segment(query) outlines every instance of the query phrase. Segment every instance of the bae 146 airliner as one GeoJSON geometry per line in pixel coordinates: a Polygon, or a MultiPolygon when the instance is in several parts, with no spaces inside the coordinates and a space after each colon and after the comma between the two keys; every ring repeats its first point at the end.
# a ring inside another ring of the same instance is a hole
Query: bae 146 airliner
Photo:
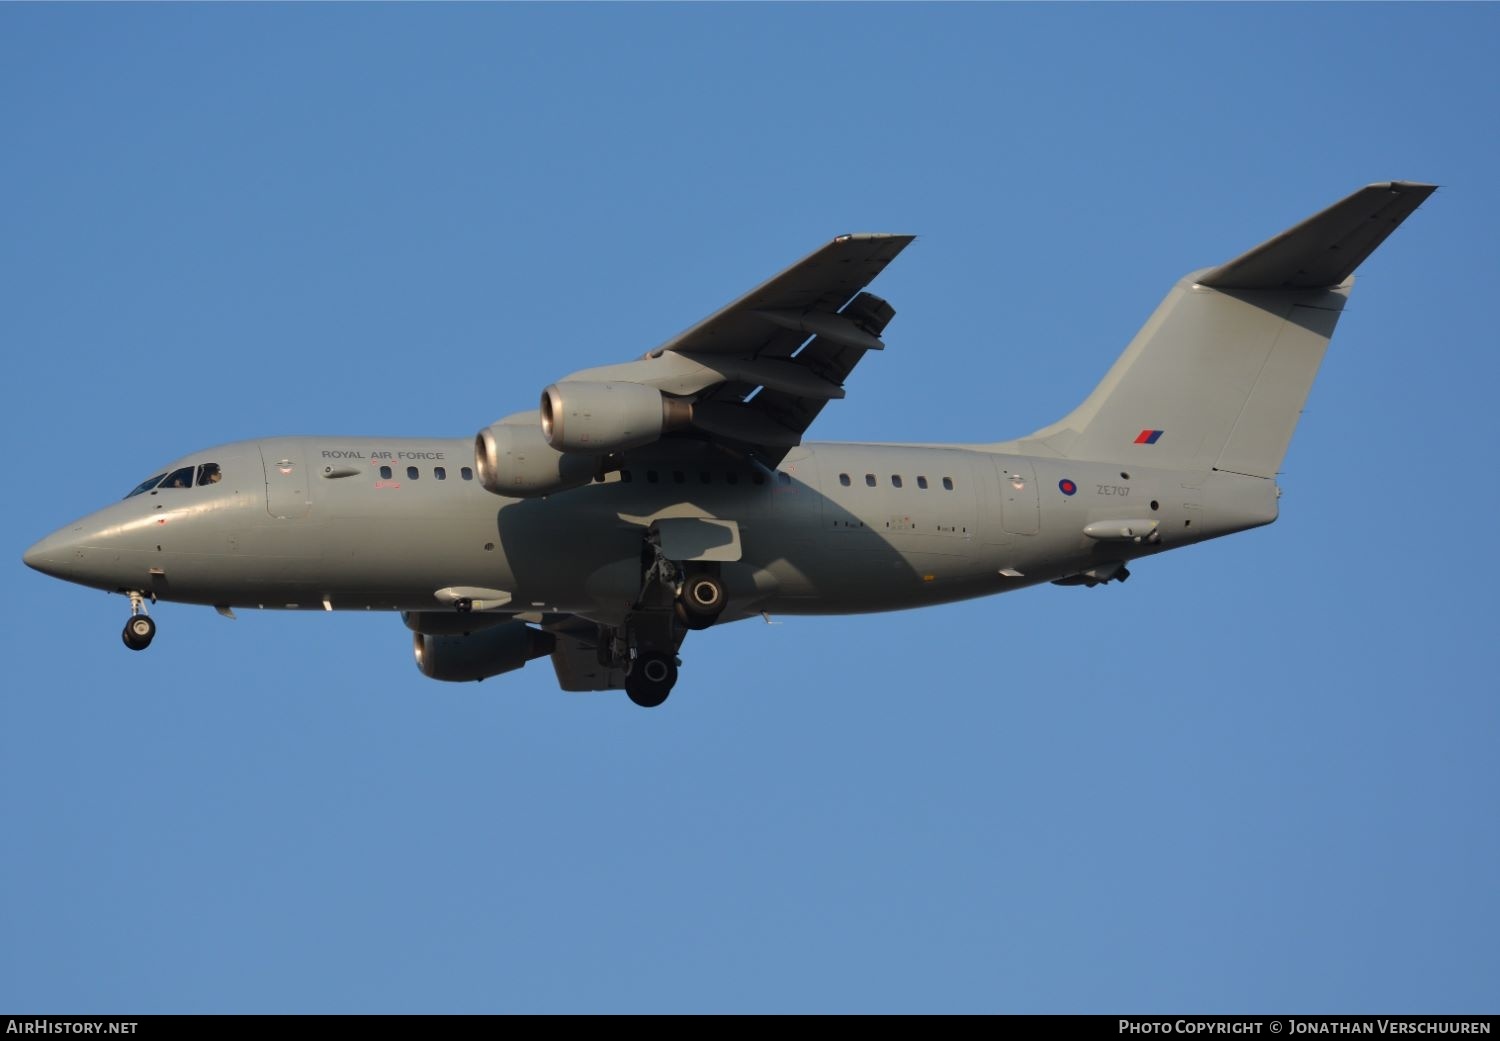
{"type": "Polygon", "coordinates": [[[413,635],[417,667],[435,680],[484,680],[548,655],[564,691],[622,690],[639,706],[661,705],[677,682],[680,648],[690,631],[760,615],[834,614],[904,609],[996,594],[1046,582],[1093,587],[1126,579],[1134,560],[1273,522],[1278,516],[1276,475],[1358,267],[1436,188],[1400,181],[1372,184],[1231,261],[1183,276],[1088,397],[1060,421],[1017,440],[975,444],[805,443],[804,434],[868,352],[879,351],[894,308],[865,289],[913,239],[905,234],[844,234],[639,359],[576,372],[543,389],[538,409],[507,416],[470,438],[274,437],[197,451],[160,468],[121,500],[58,530],[25,551],[24,562],[45,574],[128,597],[125,646],[144,650],[157,631],[147,605],[168,602],[235,608],[398,611],[413,635]]]}

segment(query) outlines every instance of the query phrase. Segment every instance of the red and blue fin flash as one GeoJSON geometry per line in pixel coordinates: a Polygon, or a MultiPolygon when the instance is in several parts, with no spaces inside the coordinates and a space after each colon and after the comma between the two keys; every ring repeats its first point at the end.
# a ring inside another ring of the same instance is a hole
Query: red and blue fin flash
{"type": "Polygon", "coordinates": [[[1165,431],[1162,430],[1153,430],[1147,429],[1141,431],[1134,441],[1135,444],[1155,445],[1165,431]]]}

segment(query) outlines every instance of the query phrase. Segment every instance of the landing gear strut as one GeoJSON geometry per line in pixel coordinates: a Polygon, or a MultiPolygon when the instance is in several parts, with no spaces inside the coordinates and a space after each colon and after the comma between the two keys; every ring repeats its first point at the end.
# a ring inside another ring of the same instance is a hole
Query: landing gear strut
{"type": "Polygon", "coordinates": [[[144,596],[136,591],[129,594],[131,605],[131,617],[127,622],[122,633],[122,640],[127,648],[138,651],[143,650],[150,645],[156,632],[156,624],[145,612],[144,596]]]}
{"type": "Polygon", "coordinates": [[[597,646],[600,665],[625,671],[624,684],[629,700],[641,707],[657,707],[665,701],[676,683],[679,663],[675,652],[682,642],[685,630],[705,629],[714,624],[725,609],[726,593],[715,566],[669,560],[662,551],[659,532],[648,530],[641,545],[641,587],[622,627],[601,631],[597,646]]]}

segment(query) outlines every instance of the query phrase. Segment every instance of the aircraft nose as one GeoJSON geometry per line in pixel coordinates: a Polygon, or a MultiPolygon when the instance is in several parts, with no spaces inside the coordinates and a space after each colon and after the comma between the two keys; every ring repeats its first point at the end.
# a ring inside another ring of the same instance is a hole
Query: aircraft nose
{"type": "Polygon", "coordinates": [[[83,553],[83,543],[82,532],[77,529],[60,529],[32,545],[23,555],[23,560],[26,565],[42,573],[59,578],[69,578],[80,564],[83,553]]]}

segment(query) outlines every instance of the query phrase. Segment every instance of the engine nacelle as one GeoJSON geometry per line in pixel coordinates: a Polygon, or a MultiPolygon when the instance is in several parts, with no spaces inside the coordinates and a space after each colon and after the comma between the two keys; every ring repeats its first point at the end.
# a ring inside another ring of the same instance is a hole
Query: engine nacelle
{"type": "Polygon", "coordinates": [[[599,468],[598,456],[558,451],[547,443],[541,431],[533,425],[496,424],[478,433],[475,444],[476,468],[482,486],[493,494],[524,498],[548,495],[583,485],[592,480],[599,468]]]}
{"type": "Polygon", "coordinates": [[[548,444],[560,451],[606,453],[622,451],[657,441],[665,431],[682,428],[691,422],[691,403],[666,396],[656,389],[639,383],[564,381],[547,387],[540,398],[541,431],[548,444]]]}
{"type": "Polygon", "coordinates": [[[447,681],[476,681],[519,669],[529,661],[551,653],[555,645],[555,636],[514,620],[508,620],[491,628],[466,634],[436,635],[414,632],[414,656],[419,669],[426,677],[447,681]]]}

